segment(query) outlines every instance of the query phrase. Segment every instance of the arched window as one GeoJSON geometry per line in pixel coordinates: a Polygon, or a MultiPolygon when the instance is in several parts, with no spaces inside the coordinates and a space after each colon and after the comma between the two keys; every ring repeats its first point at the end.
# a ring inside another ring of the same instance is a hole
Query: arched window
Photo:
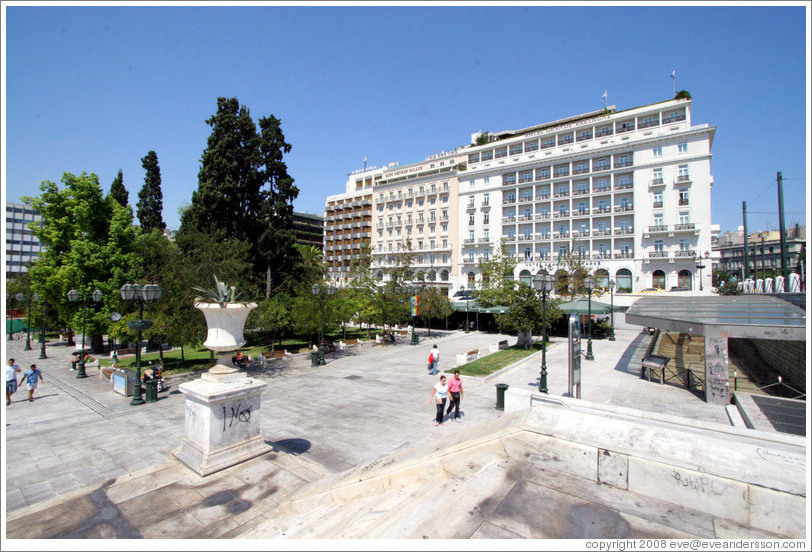
{"type": "Polygon", "coordinates": [[[475,283],[475,273],[471,272],[469,272],[467,276],[467,288],[470,290],[474,289],[475,283]]]}
{"type": "Polygon", "coordinates": [[[382,271],[378,271],[375,276],[375,278],[379,281],[383,281],[383,273],[382,271]]]}
{"type": "Polygon", "coordinates": [[[519,275],[519,278],[520,282],[532,287],[532,283],[531,276],[530,272],[527,270],[522,270],[519,275]]]}
{"type": "Polygon", "coordinates": [[[686,269],[682,269],[678,274],[678,286],[687,288],[692,290],[692,273],[686,269]]]}
{"type": "Polygon", "coordinates": [[[433,282],[436,281],[436,277],[437,277],[436,273],[434,270],[430,270],[428,273],[427,278],[429,282],[433,282]]]}
{"type": "Polygon", "coordinates": [[[440,277],[441,281],[448,281],[449,279],[449,274],[448,270],[442,270],[440,274],[440,277]]]}
{"type": "Polygon", "coordinates": [[[617,271],[615,277],[617,286],[616,291],[619,293],[630,293],[632,290],[632,274],[630,270],[623,268],[617,271]]]}
{"type": "Polygon", "coordinates": [[[652,287],[653,287],[665,290],[666,284],[665,273],[661,270],[655,270],[652,274],[652,287]]]}

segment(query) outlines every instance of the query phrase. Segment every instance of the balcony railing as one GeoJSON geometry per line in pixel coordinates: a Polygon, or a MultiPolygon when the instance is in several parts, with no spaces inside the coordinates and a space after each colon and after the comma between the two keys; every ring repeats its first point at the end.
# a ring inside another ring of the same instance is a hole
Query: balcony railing
{"type": "Polygon", "coordinates": [[[585,195],[589,193],[589,190],[587,189],[578,189],[574,191],[572,195],[576,196],[585,195]]]}
{"type": "Polygon", "coordinates": [[[674,226],[674,230],[677,231],[690,230],[694,230],[697,224],[693,223],[681,223],[679,224],[675,224],[674,226]]]}
{"type": "Polygon", "coordinates": [[[631,252],[619,252],[621,253],[616,253],[613,255],[614,259],[632,259],[633,257],[633,253],[631,252]]]}
{"type": "Polygon", "coordinates": [[[513,179],[503,179],[502,185],[505,186],[516,185],[516,181],[514,177],[513,179]]]}
{"type": "Polygon", "coordinates": [[[691,182],[691,177],[688,175],[681,175],[677,176],[676,181],[678,183],[682,183],[691,182]]]}
{"type": "Polygon", "coordinates": [[[692,258],[696,256],[696,251],[692,249],[685,249],[683,250],[679,250],[675,252],[675,257],[690,257],[692,258]]]}
{"type": "Polygon", "coordinates": [[[665,251],[652,251],[648,253],[648,257],[651,258],[667,258],[669,254],[665,251]]]}
{"type": "Polygon", "coordinates": [[[649,226],[648,230],[650,233],[665,232],[669,229],[668,228],[667,225],[651,225],[653,226],[649,226]]]}
{"type": "Polygon", "coordinates": [[[558,137],[558,144],[560,145],[569,144],[574,142],[574,140],[573,136],[565,136],[561,137],[558,137]]]}
{"type": "Polygon", "coordinates": [[[566,212],[558,212],[554,213],[554,218],[564,218],[568,217],[568,212],[564,211],[566,212]]]}
{"type": "Polygon", "coordinates": [[[549,200],[551,197],[552,196],[548,193],[544,194],[541,194],[536,196],[536,200],[549,200]]]}
{"type": "Polygon", "coordinates": [[[619,205],[621,206],[616,206],[614,209],[615,212],[628,212],[633,210],[633,206],[631,205],[619,205]]]}
{"type": "Polygon", "coordinates": [[[550,214],[548,213],[540,213],[535,215],[536,220],[546,220],[550,218],[550,214]]]}
{"type": "Polygon", "coordinates": [[[469,245],[474,243],[475,241],[476,240],[469,238],[467,238],[463,240],[463,244],[465,245],[469,245]]]}
{"type": "Polygon", "coordinates": [[[662,124],[668,124],[673,122],[682,121],[686,118],[684,114],[675,114],[668,117],[662,119],[662,124]]]}
{"type": "Polygon", "coordinates": [[[655,208],[662,208],[663,206],[663,202],[661,201],[656,201],[652,203],[652,207],[655,208]]]}
{"type": "Polygon", "coordinates": [[[502,222],[505,223],[511,223],[516,221],[516,218],[512,216],[506,216],[508,217],[503,217],[502,222]]]}
{"type": "Polygon", "coordinates": [[[519,215],[518,218],[519,221],[526,221],[533,220],[533,215],[519,215]]]}
{"type": "Polygon", "coordinates": [[[490,238],[484,237],[482,237],[478,239],[478,243],[488,243],[491,241],[490,238]]]}
{"type": "Polygon", "coordinates": [[[611,190],[611,186],[600,186],[602,187],[598,187],[594,188],[593,193],[607,193],[611,190]]]}
{"type": "Polygon", "coordinates": [[[536,176],[536,180],[543,180],[550,179],[551,177],[549,172],[544,172],[537,175],[536,176]]]}
{"type": "Polygon", "coordinates": [[[579,134],[577,137],[577,141],[583,141],[588,140],[592,138],[592,133],[590,132],[586,132],[579,134]]]}
{"type": "Polygon", "coordinates": [[[518,181],[520,183],[526,183],[534,181],[532,176],[526,177],[528,176],[522,176],[524,177],[520,177],[518,181]]]}
{"type": "Polygon", "coordinates": [[[615,235],[630,235],[634,233],[634,229],[632,228],[617,228],[613,231],[615,235]]]}
{"type": "Polygon", "coordinates": [[[632,162],[630,161],[622,161],[618,162],[614,162],[614,168],[620,168],[632,166],[632,162]]]}
{"type": "Polygon", "coordinates": [[[611,128],[607,128],[596,132],[595,135],[596,138],[605,136],[609,136],[613,134],[613,130],[611,128]]]}
{"type": "Polygon", "coordinates": [[[519,234],[518,236],[518,240],[521,241],[530,241],[533,239],[531,234],[519,234]]]}
{"type": "Polygon", "coordinates": [[[516,197],[512,198],[508,197],[510,198],[503,199],[503,205],[511,204],[516,203],[516,197]]]}
{"type": "Polygon", "coordinates": [[[617,190],[632,189],[634,184],[630,183],[626,183],[628,184],[615,184],[614,189],[617,190]]]}
{"type": "Polygon", "coordinates": [[[659,121],[651,121],[647,122],[641,122],[643,123],[638,122],[637,128],[640,129],[652,127],[657,126],[659,125],[659,121]]]}
{"type": "Polygon", "coordinates": [[[613,211],[608,207],[599,207],[593,209],[593,214],[597,214],[610,213],[613,211]]]}
{"type": "Polygon", "coordinates": [[[689,205],[689,200],[687,199],[679,199],[678,201],[678,205],[681,206],[685,206],[689,205]]]}
{"type": "Polygon", "coordinates": [[[662,178],[655,178],[650,181],[650,186],[655,186],[664,185],[664,179],[662,178]]]}
{"type": "Polygon", "coordinates": [[[630,125],[628,126],[624,126],[616,127],[616,128],[615,132],[618,134],[633,131],[634,127],[630,125]]]}
{"type": "Polygon", "coordinates": [[[556,232],[557,233],[553,233],[553,239],[565,239],[569,238],[569,232],[562,233],[556,232]]]}
{"type": "Polygon", "coordinates": [[[583,216],[587,216],[591,213],[589,209],[578,209],[572,211],[572,216],[575,217],[583,216]]]}
{"type": "Polygon", "coordinates": [[[557,198],[564,197],[569,195],[569,192],[567,191],[565,192],[555,192],[553,195],[553,197],[557,198]]]}
{"type": "Polygon", "coordinates": [[[533,197],[531,196],[524,196],[519,198],[519,202],[522,203],[531,202],[533,201],[533,197]]]}
{"type": "Polygon", "coordinates": [[[554,147],[556,145],[554,141],[550,141],[552,142],[545,142],[541,143],[541,149],[548,149],[554,147]]]}
{"type": "Polygon", "coordinates": [[[593,171],[599,171],[608,170],[611,168],[609,164],[598,164],[593,167],[593,171]]]}
{"type": "Polygon", "coordinates": [[[572,171],[573,175],[589,173],[589,169],[587,168],[578,168],[580,169],[575,169],[572,171]]]}
{"type": "Polygon", "coordinates": [[[556,171],[555,174],[555,178],[560,178],[569,176],[569,171],[556,171]]]}
{"type": "Polygon", "coordinates": [[[604,230],[596,229],[598,230],[593,230],[592,236],[607,236],[611,235],[612,232],[609,230],[604,230]]]}

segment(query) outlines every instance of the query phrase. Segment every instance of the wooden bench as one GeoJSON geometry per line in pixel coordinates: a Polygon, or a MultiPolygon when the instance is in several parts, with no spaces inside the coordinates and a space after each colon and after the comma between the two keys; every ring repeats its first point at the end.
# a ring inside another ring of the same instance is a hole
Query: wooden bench
{"type": "Polygon", "coordinates": [[[491,345],[489,347],[489,351],[492,352],[496,352],[500,350],[507,349],[508,347],[508,340],[501,340],[503,341],[499,341],[497,344],[491,345]]]}
{"type": "Polygon", "coordinates": [[[116,351],[118,356],[119,355],[124,355],[135,354],[137,350],[136,348],[121,348],[116,351]]]}
{"type": "Polygon", "coordinates": [[[286,350],[276,350],[271,352],[262,353],[262,357],[268,360],[271,360],[279,358],[288,358],[289,354],[286,350]]]}

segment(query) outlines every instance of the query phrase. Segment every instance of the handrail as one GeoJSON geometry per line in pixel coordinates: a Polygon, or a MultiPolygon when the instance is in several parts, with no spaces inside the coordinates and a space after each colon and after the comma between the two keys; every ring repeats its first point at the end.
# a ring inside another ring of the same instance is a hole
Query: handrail
{"type": "Polygon", "coordinates": [[[763,390],[770,387],[776,386],[776,385],[785,387],[798,394],[797,396],[793,397],[787,397],[792,399],[804,398],[806,395],[802,392],[783,382],[782,376],[779,375],[777,383],[769,384],[764,386],[758,387],[759,390],[763,390]]]}

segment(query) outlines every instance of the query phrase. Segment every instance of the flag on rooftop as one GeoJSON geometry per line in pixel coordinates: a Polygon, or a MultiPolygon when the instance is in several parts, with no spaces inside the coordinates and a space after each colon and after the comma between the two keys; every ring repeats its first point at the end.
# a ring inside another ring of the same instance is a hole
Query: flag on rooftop
{"type": "Polygon", "coordinates": [[[602,99],[606,99],[608,94],[608,90],[604,92],[602,96],[602,99]]]}
{"type": "Polygon", "coordinates": [[[672,70],[671,77],[672,79],[675,78],[675,70],[672,70]]]}

